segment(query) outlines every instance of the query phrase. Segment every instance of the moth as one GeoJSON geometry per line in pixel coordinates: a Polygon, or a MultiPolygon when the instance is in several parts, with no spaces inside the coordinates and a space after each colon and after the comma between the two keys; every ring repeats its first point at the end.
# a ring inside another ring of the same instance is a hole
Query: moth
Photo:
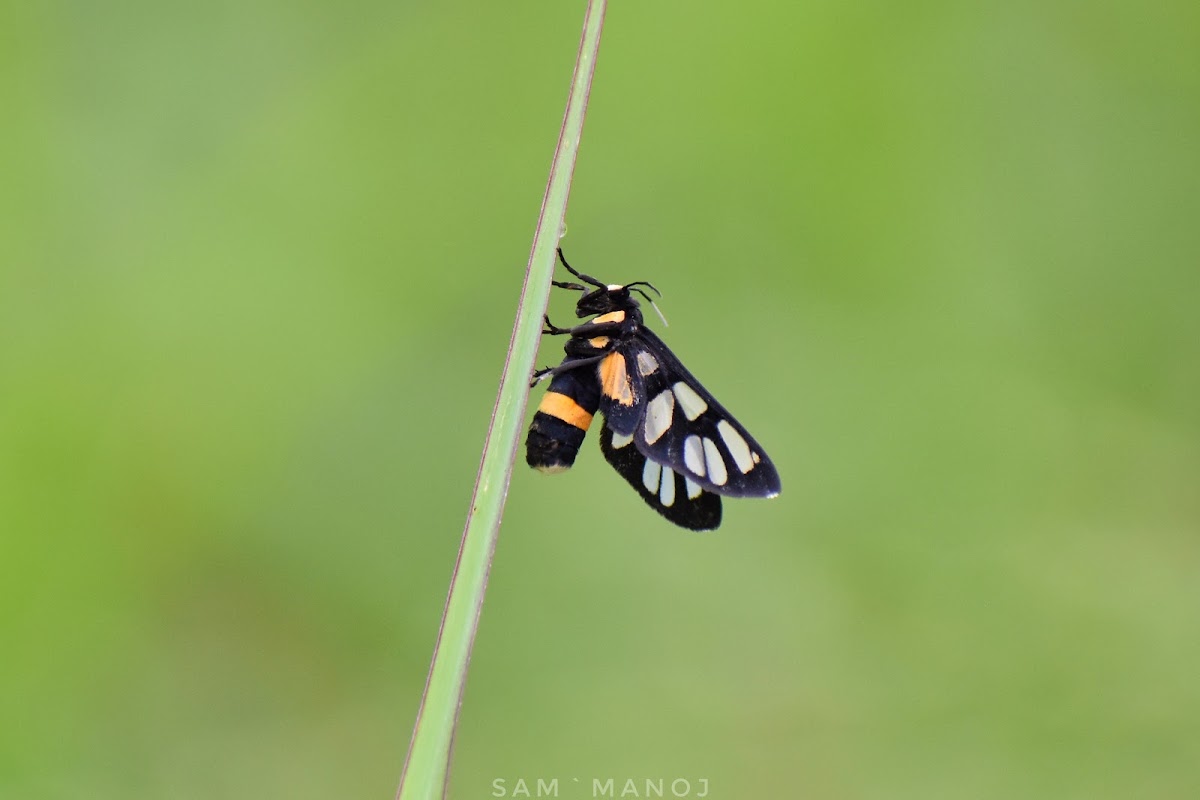
{"type": "Polygon", "coordinates": [[[543,335],[567,336],[563,363],[533,372],[531,386],[550,378],[550,384],[532,420],[526,442],[526,461],[532,468],[551,474],[571,468],[597,411],[604,415],[599,444],[606,461],[637,491],[644,501],[670,522],[691,530],[715,530],[722,521],[722,497],[774,498],[780,491],[779,474],[761,446],[685,367],[661,339],[646,327],[635,293],[654,304],[642,286],[660,294],[648,281],[608,285],[571,267],[559,249],[559,262],[582,283],[553,281],[555,287],[583,293],[576,305],[576,317],[592,319],[570,328],[556,327],[546,316],[543,335]]]}

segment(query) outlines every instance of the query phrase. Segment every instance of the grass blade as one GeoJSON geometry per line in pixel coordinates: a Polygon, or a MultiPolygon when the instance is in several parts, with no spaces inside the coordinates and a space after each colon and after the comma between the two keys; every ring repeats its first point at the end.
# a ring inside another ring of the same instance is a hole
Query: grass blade
{"type": "Polygon", "coordinates": [[[572,174],[576,160],[602,29],[606,0],[589,0],[569,96],[525,275],[525,281],[491,421],[421,705],[420,705],[396,800],[429,800],[446,796],[454,737],[472,648],[477,628],[529,393],[528,380],[534,364],[555,263],[555,250],[562,232],[572,174]]]}

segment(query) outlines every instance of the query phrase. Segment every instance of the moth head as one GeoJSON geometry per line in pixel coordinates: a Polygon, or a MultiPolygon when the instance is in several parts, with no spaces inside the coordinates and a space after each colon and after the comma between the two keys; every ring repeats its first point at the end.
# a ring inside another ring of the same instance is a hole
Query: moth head
{"type": "Polygon", "coordinates": [[[595,278],[577,271],[568,264],[561,248],[557,248],[557,255],[560,262],[572,275],[596,289],[589,291],[587,286],[579,283],[552,281],[554,286],[584,293],[577,302],[576,311],[578,318],[593,315],[602,315],[618,311],[626,311],[638,308],[639,304],[632,296],[633,291],[640,294],[651,304],[666,326],[666,321],[651,297],[640,287],[645,286],[661,297],[661,292],[647,281],[636,281],[625,285],[605,284],[595,278]]]}
{"type": "Polygon", "coordinates": [[[591,291],[583,295],[577,302],[576,313],[579,318],[596,314],[604,314],[619,310],[626,310],[639,307],[639,303],[632,296],[629,286],[614,285],[609,286],[591,291]]]}

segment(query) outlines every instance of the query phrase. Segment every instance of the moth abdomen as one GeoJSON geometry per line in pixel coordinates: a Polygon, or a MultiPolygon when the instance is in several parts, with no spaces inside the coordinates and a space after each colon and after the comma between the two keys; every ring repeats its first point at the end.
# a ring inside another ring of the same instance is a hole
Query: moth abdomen
{"type": "Polygon", "coordinates": [[[532,420],[526,442],[526,458],[528,465],[545,473],[561,472],[572,466],[599,405],[600,391],[595,371],[587,367],[556,373],[532,420]]]}

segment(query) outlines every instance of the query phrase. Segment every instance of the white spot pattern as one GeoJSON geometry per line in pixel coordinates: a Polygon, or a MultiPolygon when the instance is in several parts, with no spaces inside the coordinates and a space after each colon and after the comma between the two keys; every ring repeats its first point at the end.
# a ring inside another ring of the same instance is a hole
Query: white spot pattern
{"type": "Polygon", "coordinates": [[[642,480],[645,487],[652,494],[658,492],[661,468],[659,464],[647,459],[644,465],[642,480]]]}
{"type": "Polygon", "coordinates": [[[706,411],[708,407],[706,402],[688,385],[683,382],[676,382],[673,387],[674,393],[678,399],[680,407],[689,421],[694,420],[706,411]]]}
{"type": "Polygon", "coordinates": [[[683,452],[685,465],[692,473],[702,477],[706,474],[704,452],[703,446],[699,437],[695,435],[691,435],[685,438],[683,452]]]}
{"type": "Polygon", "coordinates": [[[687,498],[695,500],[702,492],[702,487],[690,479],[685,478],[687,498]]]}
{"type": "Polygon", "coordinates": [[[706,464],[710,481],[715,485],[724,485],[727,480],[727,471],[721,454],[713,440],[705,437],[703,444],[706,464]]]}
{"type": "Polygon", "coordinates": [[[663,391],[648,404],[644,425],[645,438],[648,443],[652,444],[658,440],[671,425],[674,403],[674,396],[671,391],[663,391]]]}
{"type": "Polygon", "coordinates": [[[642,376],[648,376],[654,373],[659,367],[658,361],[651,355],[648,352],[642,351],[637,353],[637,362],[639,371],[642,376]]]}
{"type": "Polygon", "coordinates": [[[633,436],[621,434],[614,432],[612,436],[611,444],[614,449],[620,449],[630,444],[633,440],[633,436]]]}
{"type": "Polygon", "coordinates": [[[718,431],[738,468],[743,474],[747,473],[753,468],[755,461],[752,457],[750,448],[745,440],[727,420],[721,420],[717,426],[718,431]]]}
{"type": "Polygon", "coordinates": [[[659,496],[661,502],[664,507],[670,507],[673,503],[675,499],[675,492],[676,482],[675,473],[667,467],[662,467],[662,477],[659,496]]]}

